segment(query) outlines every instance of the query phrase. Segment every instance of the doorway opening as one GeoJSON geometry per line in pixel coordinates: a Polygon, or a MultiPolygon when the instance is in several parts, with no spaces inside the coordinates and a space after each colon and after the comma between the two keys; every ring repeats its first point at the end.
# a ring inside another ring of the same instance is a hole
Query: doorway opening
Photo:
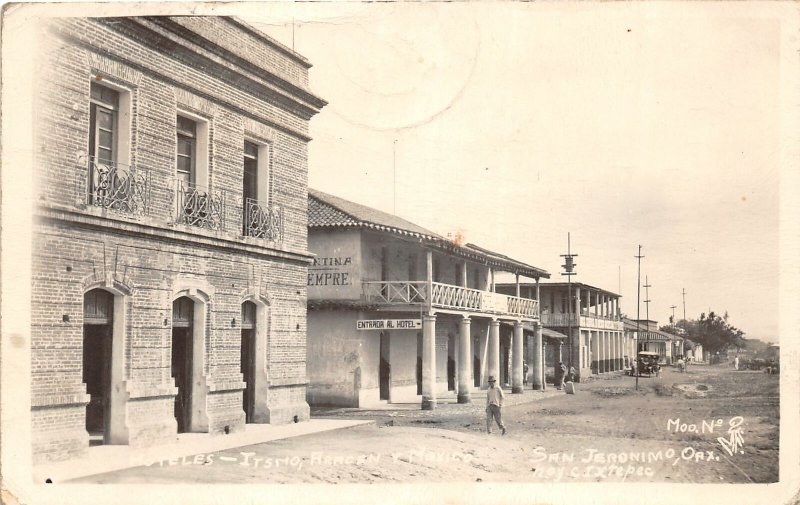
{"type": "Polygon", "coordinates": [[[381,332],[380,337],[379,364],[379,399],[382,400],[390,401],[390,379],[391,375],[390,366],[390,341],[389,334],[385,332],[381,332]]]}
{"type": "Polygon", "coordinates": [[[417,352],[416,369],[416,373],[417,395],[422,395],[422,362],[423,340],[422,333],[418,332],[417,337],[417,352]]]}
{"type": "Polygon", "coordinates": [[[250,423],[254,422],[255,401],[255,379],[254,375],[256,360],[255,344],[256,328],[256,305],[252,302],[246,301],[242,304],[241,311],[241,344],[240,367],[246,387],[243,391],[243,408],[246,418],[246,423],[250,423]]]}
{"type": "Polygon", "coordinates": [[[500,377],[499,379],[501,384],[505,385],[510,383],[509,378],[510,347],[510,343],[508,337],[502,337],[500,345],[500,354],[501,358],[500,369],[500,377]]]}
{"type": "Polygon", "coordinates": [[[456,340],[454,335],[450,334],[448,337],[448,345],[447,368],[447,377],[448,391],[455,391],[456,377],[455,355],[456,349],[456,340]]]}
{"type": "Polygon", "coordinates": [[[90,396],[90,401],[86,407],[85,426],[90,438],[90,446],[103,444],[109,439],[111,399],[111,357],[113,334],[113,310],[114,298],[111,293],[99,288],[87,292],[84,296],[84,312],[82,370],[82,379],[90,396]]]}
{"type": "Polygon", "coordinates": [[[479,355],[479,340],[476,336],[473,341],[473,373],[474,387],[479,388],[481,385],[481,361],[479,355]]]}
{"type": "Polygon", "coordinates": [[[178,433],[188,432],[190,428],[192,371],[194,302],[190,297],[183,296],[173,301],[172,334],[172,348],[171,371],[178,390],[174,406],[174,416],[177,422],[178,433]]]}

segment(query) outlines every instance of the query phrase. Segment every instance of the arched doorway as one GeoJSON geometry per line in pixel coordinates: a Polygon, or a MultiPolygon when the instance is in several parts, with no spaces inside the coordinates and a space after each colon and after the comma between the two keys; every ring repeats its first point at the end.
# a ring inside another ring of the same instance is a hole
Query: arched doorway
{"type": "Polygon", "coordinates": [[[172,325],[171,366],[172,376],[178,389],[174,405],[174,414],[177,424],[178,433],[190,432],[191,424],[191,404],[193,369],[193,351],[194,309],[195,301],[188,297],[183,296],[173,301],[172,325]]]}
{"type": "Polygon", "coordinates": [[[245,301],[241,307],[241,371],[246,387],[243,391],[243,409],[245,413],[246,423],[250,423],[254,422],[255,401],[256,401],[255,388],[255,376],[254,378],[256,359],[256,327],[257,323],[256,314],[256,305],[250,301],[245,301]]]}
{"type": "Polygon", "coordinates": [[[86,407],[85,426],[90,438],[90,445],[99,445],[104,443],[108,436],[111,414],[111,359],[113,336],[113,320],[114,298],[111,293],[99,288],[86,292],[84,298],[82,377],[90,400],[86,407]]]}
{"type": "Polygon", "coordinates": [[[126,298],[130,293],[128,288],[116,283],[112,286],[105,285],[87,290],[84,294],[82,360],[82,378],[91,401],[86,405],[85,428],[89,433],[89,445],[110,444],[128,444],[129,437],[126,421],[126,405],[128,398],[127,386],[124,377],[125,355],[126,298]]]}

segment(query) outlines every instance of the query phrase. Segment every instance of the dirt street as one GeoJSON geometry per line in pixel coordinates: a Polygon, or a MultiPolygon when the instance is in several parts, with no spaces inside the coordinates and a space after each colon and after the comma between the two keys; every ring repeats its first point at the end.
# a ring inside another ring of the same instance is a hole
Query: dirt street
{"type": "MultiPolygon", "coordinates": [[[[80,479],[84,482],[108,483],[177,482],[230,483],[329,483],[495,481],[508,482],[589,482],[593,481],[700,482],[776,482],[778,478],[779,416],[778,375],[735,370],[725,365],[693,365],[685,374],[667,367],[659,378],[639,378],[639,391],[634,390],[634,378],[618,376],[580,384],[576,395],[559,394],[503,408],[503,417],[509,433],[503,437],[495,427],[493,435],[486,434],[484,404],[444,404],[432,412],[407,408],[394,410],[316,409],[313,414],[319,417],[374,419],[376,424],[277,441],[154,464],[80,479]]],[[[526,392],[531,398],[540,393],[526,392]]]]}

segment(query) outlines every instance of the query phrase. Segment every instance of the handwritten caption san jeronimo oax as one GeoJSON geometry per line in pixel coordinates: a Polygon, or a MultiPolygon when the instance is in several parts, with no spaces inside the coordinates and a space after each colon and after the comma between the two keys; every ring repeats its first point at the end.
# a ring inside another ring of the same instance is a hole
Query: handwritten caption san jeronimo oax
{"type": "Polygon", "coordinates": [[[743,431],[744,417],[736,416],[727,420],[720,418],[705,420],[696,423],[683,421],[679,418],[670,418],[666,424],[666,430],[673,434],[694,434],[700,436],[707,436],[708,440],[699,439],[704,443],[676,448],[670,447],[658,450],[606,452],[593,448],[588,448],[577,451],[548,452],[544,446],[536,446],[528,462],[535,466],[534,478],[549,481],[560,481],[566,478],[581,479],[625,479],[631,477],[654,477],[657,466],[675,466],[681,463],[692,464],[716,464],[723,458],[745,454],[744,447],[743,431]],[[717,442],[718,446],[709,446],[709,442],[717,442]]]}

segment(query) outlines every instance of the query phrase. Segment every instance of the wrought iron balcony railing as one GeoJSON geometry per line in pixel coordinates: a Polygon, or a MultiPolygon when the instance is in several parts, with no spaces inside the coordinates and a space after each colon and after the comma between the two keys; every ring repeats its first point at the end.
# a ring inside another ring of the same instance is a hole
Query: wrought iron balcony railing
{"type": "Polygon", "coordinates": [[[269,241],[280,242],[282,238],[283,230],[283,216],[282,209],[247,197],[244,202],[243,215],[243,236],[262,238],[269,241]]]}
{"type": "Polygon", "coordinates": [[[538,318],[538,301],[441,283],[431,283],[431,295],[429,299],[427,282],[421,281],[364,281],[362,285],[366,300],[371,303],[392,304],[426,304],[430,301],[432,307],[503,315],[533,319],[538,318]]]}
{"type": "Polygon", "coordinates": [[[93,157],[86,157],[81,159],[88,160],[88,182],[87,205],[135,215],[144,215],[149,213],[151,193],[151,178],[149,170],[121,164],[113,163],[93,157]]]}
{"type": "Polygon", "coordinates": [[[209,190],[208,188],[187,182],[181,179],[176,179],[176,223],[216,230],[225,230],[226,199],[224,190],[209,190]]]}

